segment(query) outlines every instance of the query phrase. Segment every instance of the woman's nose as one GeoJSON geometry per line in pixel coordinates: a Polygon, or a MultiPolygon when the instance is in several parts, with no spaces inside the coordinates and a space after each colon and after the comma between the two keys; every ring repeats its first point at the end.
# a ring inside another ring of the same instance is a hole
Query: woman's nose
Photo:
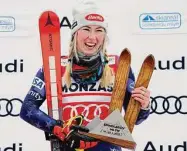
{"type": "Polygon", "coordinates": [[[90,39],[95,39],[96,37],[96,36],[95,32],[91,31],[88,36],[90,39]]]}

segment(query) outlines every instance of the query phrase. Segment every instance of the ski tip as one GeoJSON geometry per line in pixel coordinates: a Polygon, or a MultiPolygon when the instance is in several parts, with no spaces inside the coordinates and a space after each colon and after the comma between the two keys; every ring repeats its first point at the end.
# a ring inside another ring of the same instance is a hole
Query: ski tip
{"type": "Polygon", "coordinates": [[[155,57],[151,54],[150,54],[145,58],[144,63],[145,61],[150,63],[154,65],[155,65],[155,57]]]}
{"type": "Polygon", "coordinates": [[[146,57],[148,60],[151,60],[155,61],[155,57],[151,54],[146,57]]]}
{"type": "Polygon", "coordinates": [[[57,15],[54,11],[50,10],[49,10],[42,12],[40,16],[40,18],[44,18],[43,17],[47,18],[49,16],[47,15],[53,16],[57,16],[57,15]]]}
{"type": "Polygon", "coordinates": [[[127,56],[125,57],[129,56],[130,58],[131,54],[128,48],[124,48],[121,53],[120,56],[127,56]]]}
{"type": "Polygon", "coordinates": [[[60,23],[59,18],[55,12],[48,10],[50,11],[45,11],[40,15],[39,20],[39,25],[41,29],[45,29],[43,28],[47,26],[50,25],[54,27],[58,27],[59,28],[60,27],[60,23]]]}
{"type": "Polygon", "coordinates": [[[122,52],[124,52],[130,54],[130,50],[128,48],[124,48],[122,52]]]}

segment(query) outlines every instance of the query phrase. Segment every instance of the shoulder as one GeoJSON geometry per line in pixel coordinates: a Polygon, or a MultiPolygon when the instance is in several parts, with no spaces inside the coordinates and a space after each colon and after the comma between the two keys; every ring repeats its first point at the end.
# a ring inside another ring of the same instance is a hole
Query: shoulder
{"type": "Polygon", "coordinates": [[[43,67],[41,67],[37,72],[32,82],[32,84],[31,88],[29,92],[33,94],[34,95],[39,93],[40,95],[45,96],[44,93],[45,93],[44,86],[45,88],[44,76],[43,67]]]}

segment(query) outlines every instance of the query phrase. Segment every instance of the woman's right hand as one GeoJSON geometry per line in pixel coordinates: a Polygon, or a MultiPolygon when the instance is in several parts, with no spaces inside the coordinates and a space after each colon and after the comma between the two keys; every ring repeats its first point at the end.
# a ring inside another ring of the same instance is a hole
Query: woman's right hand
{"type": "Polygon", "coordinates": [[[98,142],[96,139],[86,136],[80,133],[81,132],[89,132],[89,129],[81,125],[82,123],[83,118],[82,116],[78,116],[71,119],[64,123],[62,121],[61,124],[54,126],[53,130],[53,134],[57,137],[62,141],[66,143],[70,148],[83,149],[87,149],[96,146],[98,142]]]}

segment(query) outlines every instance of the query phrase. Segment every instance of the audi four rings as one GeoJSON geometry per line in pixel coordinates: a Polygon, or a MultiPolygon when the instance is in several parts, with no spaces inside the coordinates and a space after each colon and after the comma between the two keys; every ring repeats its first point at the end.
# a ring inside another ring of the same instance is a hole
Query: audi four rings
{"type": "MultiPolygon", "coordinates": [[[[162,96],[154,96],[156,97],[151,97],[151,114],[160,114],[158,115],[165,114],[178,114],[176,113],[183,114],[187,114],[187,96],[178,96],[180,97],[174,96],[166,96],[168,97],[162,96]]],[[[19,116],[21,106],[23,102],[21,99],[17,98],[8,99],[6,98],[0,98],[0,117],[4,117],[9,116],[15,117],[19,116]]],[[[71,116],[73,116],[73,114],[77,114],[77,108],[80,107],[84,107],[85,117],[86,120],[89,121],[91,120],[87,117],[89,113],[89,107],[93,107],[94,106],[93,104],[90,106],[84,106],[80,105],[76,106],[67,106],[63,109],[71,108],[71,116]]],[[[95,105],[96,108],[94,112],[94,116],[97,116],[101,114],[101,107],[108,109],[108,106],[105,106],[95,105]]]]}
{"type": "Polygon", "coordinates": [[[102,113],[102,109],[104,109],[108,110],[109,108],[109,106],[104,104],[99,105],[95,104],[83,105],[84,104],[79,104],[74,106],[68,105],[63,108],[63,111],[68,110],[66,109],[71,110],[70,113],[70,117],[73,117],[78,115],[78,108],[84,108],[84,111],[82,112],[84,116],[84,120],[88,122],[90,122],[93,120],[88,118],[90,117],[88,117],[90,113],[89,112],[91,107],[95,107],[95,109],[93,113],[94,117],[99,116],[99,118],[102,113]]]}
{"type": "Polygon", "coordinates": [[[21,106],[23,102],[21,99],[17,98],[8,99],[6,98],[0,98],[0,117],[12,116],[13,117],[19,116],[21,106]]]}
{"type": "Polygon", "coordinates": [[[160,114],[166,114],[164,113],[172,114],[176,114],[178,113],[183,114],[187,114],[187,96],[179,96],[181,97],[174,96],[170,96],[166,97],[162,96],[157,96],[155,97],[151,97],[151,104],[152,102],[151,109],[151,113],[160,114]]]}

